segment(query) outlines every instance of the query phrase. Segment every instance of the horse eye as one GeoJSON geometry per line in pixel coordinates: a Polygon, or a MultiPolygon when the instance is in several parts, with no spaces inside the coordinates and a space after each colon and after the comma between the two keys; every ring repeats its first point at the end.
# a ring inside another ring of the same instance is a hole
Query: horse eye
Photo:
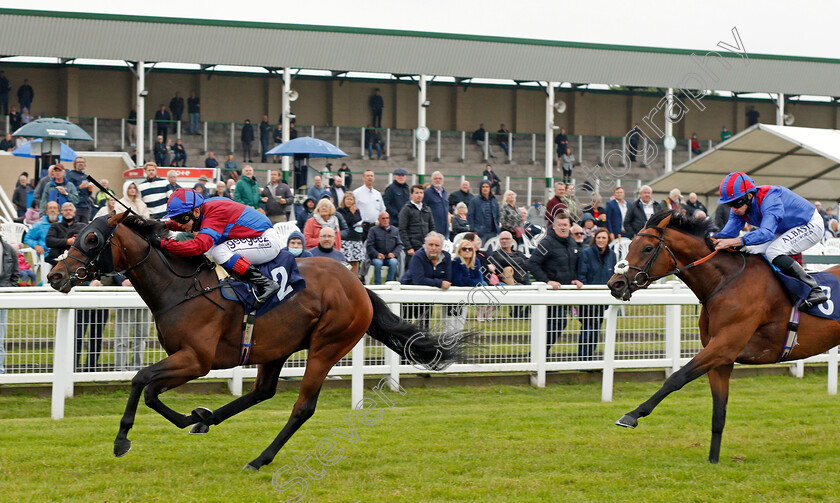
{"type": "Polygon", "coordinates": [[[653,246],[649,245],[645,247],[643,251],[646,252],[651,252],[653,250],[653,246]]]}
{"type": "Polygon", "coordinates": [[[89,233],[87,240],[88,246],[93,247],[97,246],[98,242],[98,238],[95,234],[91,233],[90,235],[89,233]]]}

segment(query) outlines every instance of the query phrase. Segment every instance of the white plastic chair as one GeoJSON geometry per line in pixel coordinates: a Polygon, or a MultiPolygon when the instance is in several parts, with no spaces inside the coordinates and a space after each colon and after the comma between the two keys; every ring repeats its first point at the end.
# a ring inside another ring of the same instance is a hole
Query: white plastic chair
{"type": "Polygon", "coordinates": [[[830,237],[832,238],[826,238],[823,240],[823,244],[827,247],[835,247],[840,248],[840,238],[834,237],[830,237]]]}
{"type": "Polygon", "coordinates": [[[280,237],[281,242],[285,244],[288,240],[289,237],[294,231],[299,230],[295,222],[279,222],[273,226],[280,237]]]}
{"type": "Polygon", "coordinates": [[[468,232],[463,232],[458,234],[452,239],[452,243],[455,244],[459,243],[460,241],[464,239],[464,237],[467,233],[468,232]]]}
{"type": "Polygon", "coordinates": [[[626,257],[628,253],[631,240],[625,237],[620,237],[609,243],[609,247],[616,255],[618,261],[620,261],[626,257]]]}
{"type": "Polygon", "coordinates": [[[490,238],[484,243],[482,247],[482,251],[486,251],[493,252],[501,247],[500,242],[498,236],[495,236],[490,238]]]}
{"type": "Polygon", "coordinates": [[[21,243],[23,235],[29,230],[29,226],[22,223],[8,222],[1,225],[0,230],[0,235],[4,241],[10,244],[14,244],[21,243]]]}
{"type": "Polygon", "coordinates": [[[443,243],[442,250],[452,254],[454,250],[454,244],[453,242],[449,240],[445,240],[443,243]]]}
{"type": "Polygon", "coordinates": [[[820,243],[818,243],[810,248],[802,252],[803,255],[824,255],[826,250],[826,246],[820,243]]]}

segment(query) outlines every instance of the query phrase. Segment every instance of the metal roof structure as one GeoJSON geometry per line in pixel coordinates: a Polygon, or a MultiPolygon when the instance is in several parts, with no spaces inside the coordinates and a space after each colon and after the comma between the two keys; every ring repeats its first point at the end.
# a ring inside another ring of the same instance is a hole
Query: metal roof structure
{"type": "Polygon", "coordinates": [[[781,185],[789,188],[808,199],[840,200],[840,134],[839,130],[756,124],[679,167],[673,172],[662,176],[650,183],[654,193],[667,192],[676,187],[684,193],[693,192],[716,199],[721,181],[726,174],[733,171],[747,172],[759,185],[781,185]]]}
{"type": "Polygon", "coordinates": [[[323,70],[373,72],[397,74],[586,83],[649,87],[729,90],[739,92],[761,92],[834,96],[837,92],[837,76],[840,72],[840,60],[832,59],[749,54],[747,58],[732,46],[732,51],[717,47],[694,51],[687,50],[438,33],[306,25],[40,11],[0,8],[0,45],[5,55],[185,63],[208,65],[224,64],[276,68],[285,67],[323,70]],[[718,51],[707,56],[709,49],[718,51]]]}

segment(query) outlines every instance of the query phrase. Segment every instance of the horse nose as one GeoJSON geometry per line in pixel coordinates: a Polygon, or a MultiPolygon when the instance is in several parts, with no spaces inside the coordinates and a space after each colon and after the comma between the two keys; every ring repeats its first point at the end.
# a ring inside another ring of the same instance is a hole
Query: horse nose
{"type": "Polygon", "coordinates": [[[628,287],[628,284],[625,278],[617,275],[612,278],[608,281],[608,286],[613,297],[621,300],[628,287]]]}
{"type": "Polygon", "coordinates": [[[48,280],[52,288],[58,290],[61,283],[65,275],[61,272],[54,272],[48,275],[48,280]]]}

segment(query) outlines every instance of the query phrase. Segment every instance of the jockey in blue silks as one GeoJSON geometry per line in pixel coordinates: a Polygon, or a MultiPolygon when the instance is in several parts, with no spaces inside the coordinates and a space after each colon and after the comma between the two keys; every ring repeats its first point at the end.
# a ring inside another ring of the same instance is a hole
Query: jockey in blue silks
{"type": "Polygon", "coordinates": [[[756,254],[763,253],[768,260],[784,274],[806,283],[812,289],[803,304],[807,308],[824,303],[828,298],[816,282],[790,255],[800,253],[820,242],[824,234],[824,221],[814,205],[784,186],[757,186],[749,176],[741,172],[732,172],[724,178],[720,186],[719,204],[726,204],[731,208],[730,217],[725,227],[715,235],[715,249],[737,246],[748,246],[747,252],[756,254]],[[757,228],[741,237],[737,237],[746,222],[757,228]]]}

